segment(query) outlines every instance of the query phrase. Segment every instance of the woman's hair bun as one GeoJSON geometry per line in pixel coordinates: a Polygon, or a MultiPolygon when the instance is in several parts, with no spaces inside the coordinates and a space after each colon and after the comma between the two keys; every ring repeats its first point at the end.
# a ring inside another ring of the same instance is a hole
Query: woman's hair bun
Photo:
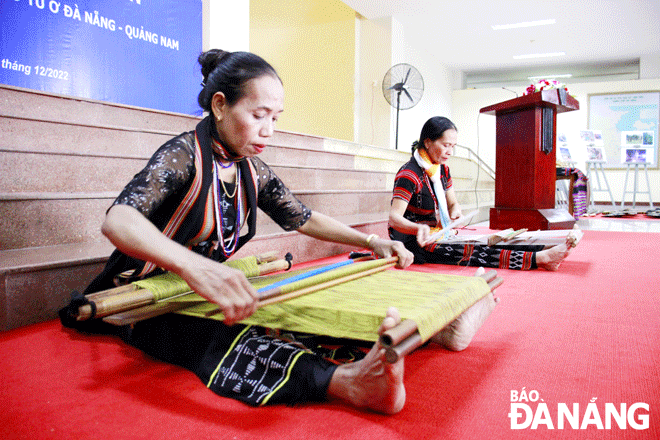
{"type": "Polygon", "coordinates": [[[198,58],[198,62],[201,66],[201,72],[204,79],[205,83],[208,77],[208,76],[218,65],[225,56],[229,54],[229,52],[219,49],[212,49],[208,51],[200,54],[198,58]]]}
{"type": "Polygon", "coordinates": [[[279,79],[273,67],[262,58],[255,54],[241,51],[229,52],[219,49],[213,49],[198,55],[198,62],[201,66],[201,71],[203,78],[201,83],[202,89],[198,96],[198,102],[201,108],[211,113],[211,101],[216,92],[220,92],[225,95],[226,103],[231,106],[239,100],[245,93],[245,84],[251,80],[267,74],[279,79]]]}

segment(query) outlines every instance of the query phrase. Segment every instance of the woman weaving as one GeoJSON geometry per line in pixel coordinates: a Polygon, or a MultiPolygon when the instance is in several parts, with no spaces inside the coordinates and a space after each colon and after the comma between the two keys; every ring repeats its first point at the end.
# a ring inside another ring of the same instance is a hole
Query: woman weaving
{"type": "Polygon", "coordinates": [[[389,217],[389,234],[391,239],[401,241],[414,255],[415,263],[431,263],[527,270],[539,267],[549,270],[557,270],[561,262],[567,257],[572,246],[570,236],[565,243],[547,248],[542,245],[521,245],[492,247],[442,243],[430,240],[432,227],[444,228],[463,214],[453,189],[451,177],[447,163],[457,142],[457,128],[447,117],[432,117],[423,126],[419,140],[413,144],[413,156],[410,161],[403,165],[396,175],[389,217]]]}
{"type": "MultiPolygon", "coordinates": [[[[261,58],[251,53],[211,50],[199,56],[204,81],[197,101],[208,114],[193,131],[175,137],[159,148],[144,169],[129,182],[108,211],[102,230],[116,247],[104,270],[86,289],[85,294],[97,292],[131,280],[147,277],[165,270],[178,274],[194,291],[219,307],[225,318],[224,322],[174,314],[169,314],[139,322],[131,328],[122,328],[121,335],[126,341],[159,359],[179,365],[192,371],[214,392],[254,405],[340,399],[356,407],[387,413],[399,412],[405,401],[402,361],[392,364],[384,363],[382,347],[377,343],[361,361],[338,366],[307,350],[267,335],[265,329],[235,324],[256,311],[257,293],[242,272],[221,264],[255,235],[256,207],[260,208],[285,230],[294,230],[316,238],[369,248],[381,257],[398,256],[398,266],[405,269],[412,261],[412,254],[399,242],[366,235],[304,206],[257,155],[263,151],[283,108],[283,86],[275,70],[261,58]],[[232,358],[231,368],[221,368],[223,359],[232,358]],[[255,374],[264,380],[254,385],[249,374],[255,374]],[[264,365],[282,365],[263,372],[264,365]]],[[[396,309],[389,309],[381,327],[381,332],[392,327],[401,320],[396,309]]],[[[84,328],[83,323],[68,323],[61,312],[63,324],[84,328]]]]}

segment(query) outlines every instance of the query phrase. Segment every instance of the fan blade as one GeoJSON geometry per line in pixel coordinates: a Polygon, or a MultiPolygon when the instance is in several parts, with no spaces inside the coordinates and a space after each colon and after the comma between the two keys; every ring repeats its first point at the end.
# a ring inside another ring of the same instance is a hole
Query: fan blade
{"type": "Polygon", "coordinates": [[[406,95],[410,100],[412,102],[414,102],[413,98],[411,96],[406,88],[403,88],[403,90],[406,95]]]}
{"type": "Polygon", "coordinates": [[[402,84],[406,84],[409,76],[412,69],[413,68],[409,68],[406,74],[406,76],[402,83],[402,84]]]}

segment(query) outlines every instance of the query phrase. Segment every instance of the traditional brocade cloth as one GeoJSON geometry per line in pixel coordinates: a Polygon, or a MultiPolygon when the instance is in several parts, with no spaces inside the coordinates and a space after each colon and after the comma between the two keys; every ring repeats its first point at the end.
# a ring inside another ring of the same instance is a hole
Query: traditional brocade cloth
{"type": "Polygon", "coordinates": [[[571,197],[573,198],[573,215],[576,220],[587,212],[587,192],[588,178],[577,168],[556,167],[556,176],[573,176],[574,179],[571,197]]]}
{"type": "MultiPolygon", "coordinates": [[[[544,246],[540,245],[533,245],[525,246],[521,245],[489,247],[489,246],[440,243],[433,243],[420,248],[415,235],[405,234],[389,227],[389,235],[391,239],[403,242],[406,248],[414,254],[416,264],[430,263],[469,266],[479,266],[493,268],[527,270],[536,268],[536,252],[542,250],[544,246]]],[[[413,222],[426,224],[433,228],[439,225],[435,214],[438,209],[438,198],[444,198],[446,194],[436,194],[434,188],[427,175],[414,158],[401,167],[395,178],[393,197],[404,200],[408,205],[403,217],[413,222]]],[[[449,169],[446,165],[440,165],[440,180],[445,191],[452,187],[452,182],[449,169]]]]}

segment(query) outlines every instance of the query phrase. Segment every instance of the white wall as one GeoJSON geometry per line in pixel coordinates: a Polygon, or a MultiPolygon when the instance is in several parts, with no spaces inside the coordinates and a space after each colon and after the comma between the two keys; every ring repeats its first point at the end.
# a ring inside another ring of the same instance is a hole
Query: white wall
{"type": "MultiPolygon", "coordinates": [[[[392,28],[392,65],[403,63],[412,64],[421,74],[424,81],[424,93],[419,103],[411,109],[400,111],[399,118],[399,150],[410,151],[410,147],[413,141],[418,139],[422,126],[430,117],[441,116],[452,117],[452,84],[454,76],[451,70],[443,66],[441,62],[430,57],[426,54],[418,52],[417,48],[411,46],[406,40],[406,32],[394,17],[392,28]]],[[[394,148],[396,120],[396,110],[392,109],[392,121],[391,148],[394,148]]]]}

